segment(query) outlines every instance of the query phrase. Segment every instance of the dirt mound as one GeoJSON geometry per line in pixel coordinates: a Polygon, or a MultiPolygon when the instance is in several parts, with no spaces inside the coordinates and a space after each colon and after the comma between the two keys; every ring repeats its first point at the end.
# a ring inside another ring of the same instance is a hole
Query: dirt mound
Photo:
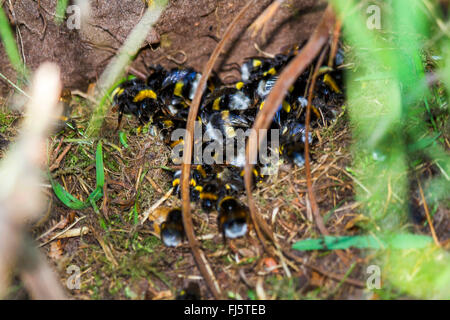
{"type": "MultiPolygon", "coordinates": [[[[12,1],[12,6],[5,4],[4,7],[15,30],[18,43],[26,64],[31,70],[35,70],[39,64],[46,60],[54,61],[61,66],[64,86],[84,90],[90,82],[94,82],[122,44],[145,10],[143,2],[134,0],[111,1],[101,0],[91,2],[91,14],[87,24],[79,30],[68,28],[66,21],[58,25],[55,21],[55,1],[41,0],[39,6],[37,0],[12,1]]],[[[147,42],[140,52],[133,65],[136,70],[146,73],[146,65],[158,63],[170,68],[181,62],[200,71],[228,25],[243,6],[245,2],[238,0],[221,1],[209,0],[172,0],[154,29],[147,38],[147,42]]],[[[242,27],[217,64],[220,69],[216,70],[225,81],[231,81],[238,76],[237,71],[232,68],[233,63],[241,64],[245,57],[260,55],[254,45],[257,41],[260,49],[275,54],[307,39],[319,19],[321,13],[325,7],[325,2],[312,0],[292,0],[286,2],[271,21],[266,24],[265,37],[252,38],[249,32],[244,33],[245,28],[271,1],[260,1],[241,22],[242,27]]],[[[17,79],[0,44],[0,72],[13,81],[17,79]]],[[[0,79],[0,88],[3,95],[9,90],[6,82],[0,79]]]]}

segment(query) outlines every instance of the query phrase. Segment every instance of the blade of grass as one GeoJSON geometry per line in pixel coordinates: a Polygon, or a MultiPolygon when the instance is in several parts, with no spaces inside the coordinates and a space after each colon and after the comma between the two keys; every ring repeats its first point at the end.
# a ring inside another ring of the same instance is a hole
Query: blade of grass
{"type": "Polygon", "coordinates": [[[293,249],[301,251],[322,250],[340,250],[352,248],[365,249],[383,249],[387,248],[396,249],[417,249],[424,248],[433,243],[433,239],[428,236],[412,234],[396,234],[392,236],[381,238],[376,237],[372,235],[354,236],[326,236],[316,239],[307,239],[296,242],[292,247],[293,249]]]}
{"type": "Polygon", "coordinates": [[[55,23],[58,25],[62,23],[65,17],[65,13],[68,5],[69,0],[58,0],[57,2],[55,16],[55,23]]]}
{"type": "Polygon", "coordinates": [[[21,59],[12,30],[10,26],[6,15],[2,7],[0,5],[0,36],[7,55],[10,62],[13,67],[17,73],[25,79],[28,73],[21,59]]]}
{"type": "Polygon", "coordinates": [[[127,134],[125,132],[121,131],[119,133],[119,140],[122,145],[126,148],[128,148],[129,147],[127,143],[127,134]]]}
{"type": "Polygon", "coordinates": [[[103,188],[104,184],[104,170],[103,159],[102,144],[100,141],[97,145],[96,156],[96,180],[97,188],[103,188]]]}

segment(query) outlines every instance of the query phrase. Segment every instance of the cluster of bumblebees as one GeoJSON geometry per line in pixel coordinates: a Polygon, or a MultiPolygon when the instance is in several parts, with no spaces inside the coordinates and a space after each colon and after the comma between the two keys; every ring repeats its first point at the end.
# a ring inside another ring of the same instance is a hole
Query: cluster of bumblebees
{"type": "MultiPolygon", "coordinates": [[[[194,141],[194,144],[202,143],[202,148],[206,148],[211,142],[224,146],[235,138],[237,129],[250,129],[257,114],[262,108],[282,69],[298,53],[298,47],[284,54],[279,54],[272,58],[248,58],[241,67],[241,80],[232,85],[221,85],[217,79],[210,78],[201,102],[198,118],[202,125],[202,141],[194,141]]],[[[170,133],[179,128],[185,128],[190,105],[200,80],[201,74],[190,68],[176,68],[169,71],[158,65],[151,68],[151,73],[146,80],[134,79],[126,81],[117,87],[113,93],[114,104],[118,107],[119,127],[123,114],[133,114],[143,126],[150,121],[157,128],[171,148],[184,143],[182,138],[176,141],[170,141],[170,133]]],[[[244,190],[243,175],[243,168],[245,164],[245,148],[238,148],[236,154],[223,165],[198,165],[191,169],[190,184],[190,196],[192,201],[200,202],[202,209],[207,212],[218,210],[218,226],[224,240],[243,236],[247,233],[249,220],[248,208],[236,198],[244,190]]],[[[279,146],[277,151],[281,157],[299,166],[303,166],[304,160],[306,98],[311,70],[306,70],[290,88],[272,122],[271,129],[279,129],[279,146]]],[[[341,105],[344,98],[341,91],[342,75],[338,69],[323,66],[317,79],[311,115],[311,126],[317,125],[321,120],[329,118],[334,107],[341,105]]],[[[170,210],[165,221],[161,225],[161,239],[166,246],[176,246],[184,240],[184,231],[180,208],[170,210]]],[[[258,163],[253,171],[253,181],[260,182],[264,175],[261,174],[264,164],[258,163]]],[[[180,185],[181,171],[176,171],[172,183],[176,192],[180,195],[180,185]]],[[[334,62],[335,66],[343,64],[343,54],[339,48],[334,62]]],[[[309,136],[309,143],[314,140],[309,136]]]]}

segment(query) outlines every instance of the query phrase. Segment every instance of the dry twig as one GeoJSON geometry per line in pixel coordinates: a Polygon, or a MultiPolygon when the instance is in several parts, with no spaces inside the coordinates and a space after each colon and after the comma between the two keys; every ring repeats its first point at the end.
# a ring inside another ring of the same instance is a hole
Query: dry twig
{"type": "MultiPolygon", "coordinates": [[[[246,156],[245,174],[244,176],[245,184],[251,216],[257,232],[261,227],[267,237],[273,241],[273,235],[271,229],[267,224],[256,212],[256,208],[251,190],[252,180],[251,174],[253,167],[251,163],[255,162],[257,154],[252,148],[251,141],[258,141],[256,136],[260,129],[268,128],[277,110],[289,88],[317,55],[328,40],[330,30],[334,27],[335,17],[331,7],[332,6],[328,6],[319,24],[303,49],[283,71],[266,101],[263,108],[258,114],[255,120],[249,140],[250,141],[247,145],[246,156]]],[[[264,245],[264,240],[260,234],[258,235],[261,241],[264,245]]],[[[256,151],[259,147],[257,144],[256,151]]]]}

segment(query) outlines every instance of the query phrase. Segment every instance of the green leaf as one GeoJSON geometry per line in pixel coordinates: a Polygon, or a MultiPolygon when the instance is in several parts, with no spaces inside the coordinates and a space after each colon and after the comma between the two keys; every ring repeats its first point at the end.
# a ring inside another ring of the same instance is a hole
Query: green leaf
{"type": "Polygon", "coordinates": [[[100,141],[97,146],[96,157],[96,178],[97,188],[101,187],[102,189],[104,185],[104,170],[103,159],[102,148],[102,144],[100,141]]]}
{"type": "Polygon", "coordinates": [[[316,239],[307,239],[296,242],[292,247],[293,249],[301,251],[318,250],[332,250],[347,249],[351,247],[363,249],[385,249],[383,248],[399,249],[424,248],[433,242],[432,238],[424,235],[408,234],[395,234],[397,235],[379,238],[371,235],[359,236],[327,236],[316,239]]]}
{"type": "Polygon", "coordinates": [[[63,188],[59,183],[54,180],[53,179],[49,174],[50,181],[56,196],[64,205],[71,209],[78,210],[84,209],[85,208],[89,206],[86,202],[83,202],[79,200],[72,195],[63,188]]]}
{"type": "Polygon", "coordinates": [[[8,19],[2,7],[0,5],[0,36],[7,55],[11,64],[16,71],[23,76],[25,76],[27,72],[26,68],[23,63],[17,47],[15,39],[11,28],[9,24],[8,19]]]}
{"type": "Polygon", "coordinates": [[[55,21],[58,25],[62,23],[64,19],[66,11],[68,4],[68,0],[58,0],[57,3],[55,15],[55,21]]]}
{"type": "Polygon", "coordinates": [[[121,131],[119,133],[119,140],[124,147],[127,148],[129,147],[127,143],[127,134],[125,132],[121,131]]]}

